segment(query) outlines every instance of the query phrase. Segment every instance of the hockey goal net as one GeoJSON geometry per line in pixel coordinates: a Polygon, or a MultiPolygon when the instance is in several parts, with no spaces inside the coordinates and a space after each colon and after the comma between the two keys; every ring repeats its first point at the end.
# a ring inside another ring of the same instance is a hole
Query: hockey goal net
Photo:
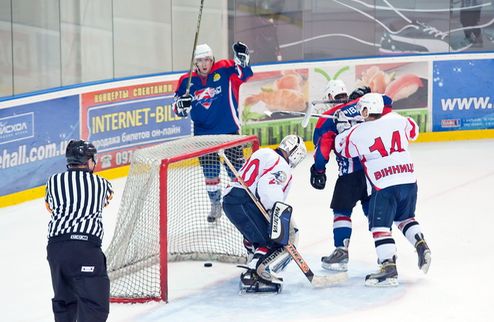
{"type": "Polygon", "coordinates": [[[212,224],[207,218],[212,209],[211,192],[220,192],[231,180],[224,166],[219,164],[217,152],[223,149],[230,160],[235,159],[239,165],[254,151],[258,149],[259,144],[256,136],[226,135],[214,135],[212,136],[198,136],[172,141],[135,151],[133,155],[120,206],[114,235],[106,252],[108,263],[108,272],[111,282],[111,302],[129,302],[168,301],[167,263],[172,261],[195,260],[208,260],[236,263],[245,263],[246,257],[241,235],[224,214],[212,224]]]}

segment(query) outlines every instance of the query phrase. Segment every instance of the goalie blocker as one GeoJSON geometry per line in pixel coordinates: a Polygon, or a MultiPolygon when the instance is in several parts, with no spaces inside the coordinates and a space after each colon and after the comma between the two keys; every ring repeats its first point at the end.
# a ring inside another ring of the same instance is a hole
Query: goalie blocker
{"type": "Polygon", "coordinates": [[[273,207],[271,213],[270,230],[269,234],[272,241],[276,244],[283,246],[287,245],[289,241],[290,233],[290,224],[291,216],[293,208],[285,203],[280,202],[276,202],[273,207]]]}

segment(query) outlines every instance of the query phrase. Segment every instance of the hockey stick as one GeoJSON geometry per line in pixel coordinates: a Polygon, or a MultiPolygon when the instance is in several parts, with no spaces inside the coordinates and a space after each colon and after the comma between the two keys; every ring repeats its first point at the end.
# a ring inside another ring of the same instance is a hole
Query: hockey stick
{"type": "MultiPolygon", "coordinates": [[[[292,111],[277,111],[273,112],[269,111],[265,111],[264,113],[269,116],[286,115],[300,116],[304,116],[304,121],[306,119],[305,118],[314,117],[328,119],[336,119],[338,118],[334,115],[323,114],[315,113],[300,112],[292,111]]],[[[355,121],[359,120],[359,118],[353,117],[347,117],[347,119],[351,121],[355,121]]]]}
{"type": "Polygon", "coordinates": [[[189,95],[190,91],[191,82],[191,78],[194,64],[195,49],[196,49],[200,27],[201,20],[204,2],[204,0],[201,0],[201,1],[198,18],[197,23],[196,31],[195,35],[193,48],[192,55],[190,63],[189,72],[185,95],[189,95]]]}
{"type": "Polygon", "coordinates": [[[314,103],[310,103],[312,104],[308,104],[307,110],[306,110],[304,118],[302,120],[301,124],[303,128],[306,128],[309,122],[311,115],[312,114],[313,114],[314,107],[315,107],[314,103]]]}
{"type": "Polygon", "coordinates": [[[324,118],[328,118],[320,114],[314,114],[313,112],[316,104],[341,104],[346,103],[349,101],[347,100],[314,100],[309,104],[304,117],[301,123],[302,127],[306,128],[309,122],[310,117],[315,116],[324,118]]]}
{"type": "Polygon", "coordinates": [[[350,101],[348,100],[315,100],[311,102],[313,104],[311,105],[322,104],[342,104],[347,103],[350,101]]]}
{"type": "MultiPolygon", "coordinates": [[[[284,248],[290,255],[299,267],[313,287],[326,287],[336,285],[347,280],[348,279],[347,272],[324,276],[314,275],[314,274],[306,262],[293,244],[289,242],[284,248]]],[[[222,157],[223,161],[234,174],[236,178],[263,215],[269,222],[270,216],[256,197],[250,190],[242,178],[229,159],[225,155],[223,150],[218,153],[222,157]]]]}

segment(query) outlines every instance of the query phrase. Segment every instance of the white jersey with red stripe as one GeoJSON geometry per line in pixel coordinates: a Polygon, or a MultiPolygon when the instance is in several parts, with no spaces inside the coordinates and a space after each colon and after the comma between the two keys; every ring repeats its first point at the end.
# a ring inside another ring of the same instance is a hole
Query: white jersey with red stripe
{"type": "Polygon", "coordinates": [[[359,156],[367,176],[374,187],[379,190],[391,186],[416,182],[416,177],[414,171],[414,165],[408,150],[409,145],[409,141],[414,141],[418,136],[418,127],[415,121],[408,117],[404,117],[394,112],[390,112],[375,120],[365,122],[357,125],[337,136],[335,140],[335,149],[345,157],[349,158],[359,156]]]}
{"type": "MultiPolygon", "coordinates": [[[[291,168],[285,159],[273,149],[263,148],[254,152],[244,165],[239,172],[242,178],[251,191],[257,196],[263,205],[268,210],[272,208],[275,202],[285,200],[290,189],[292,179],[291,168]]],[[[233,182],[231,187],[243,188],[239,182],[233,182]]],[[[230,189],[225,189],[225,194],[229,193],[230,189]]]]}

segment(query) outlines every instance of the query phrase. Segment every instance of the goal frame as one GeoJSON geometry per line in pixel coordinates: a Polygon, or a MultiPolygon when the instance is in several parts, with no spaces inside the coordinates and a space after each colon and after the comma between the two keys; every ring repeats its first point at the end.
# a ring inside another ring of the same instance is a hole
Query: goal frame
{"type": "Polygon", "coordinates": [[[259,150],[259,141],[258,137],[254,135],[249,136],[241,136],[237,139],[197,151],[190,153],[175,156],[161,160],[159,173],[160,205],[160,210],[159,227],[160,231],[159,236],[160,249],[159,260],[160,271],[159,275],[160,281],[160,292],[161,296],[157,297],[130,298],[116,297],[111,297],[109,302],[116,303],[144,303],[153,301],[164,302],[168,302],[168,240],[168,206],[167,202],[168,198],[168,169],[171,164],[181,161],[198,157],[207,154],[214,153],[237,146],[248,143],[252,143],[252,151],[259,150]]]}

